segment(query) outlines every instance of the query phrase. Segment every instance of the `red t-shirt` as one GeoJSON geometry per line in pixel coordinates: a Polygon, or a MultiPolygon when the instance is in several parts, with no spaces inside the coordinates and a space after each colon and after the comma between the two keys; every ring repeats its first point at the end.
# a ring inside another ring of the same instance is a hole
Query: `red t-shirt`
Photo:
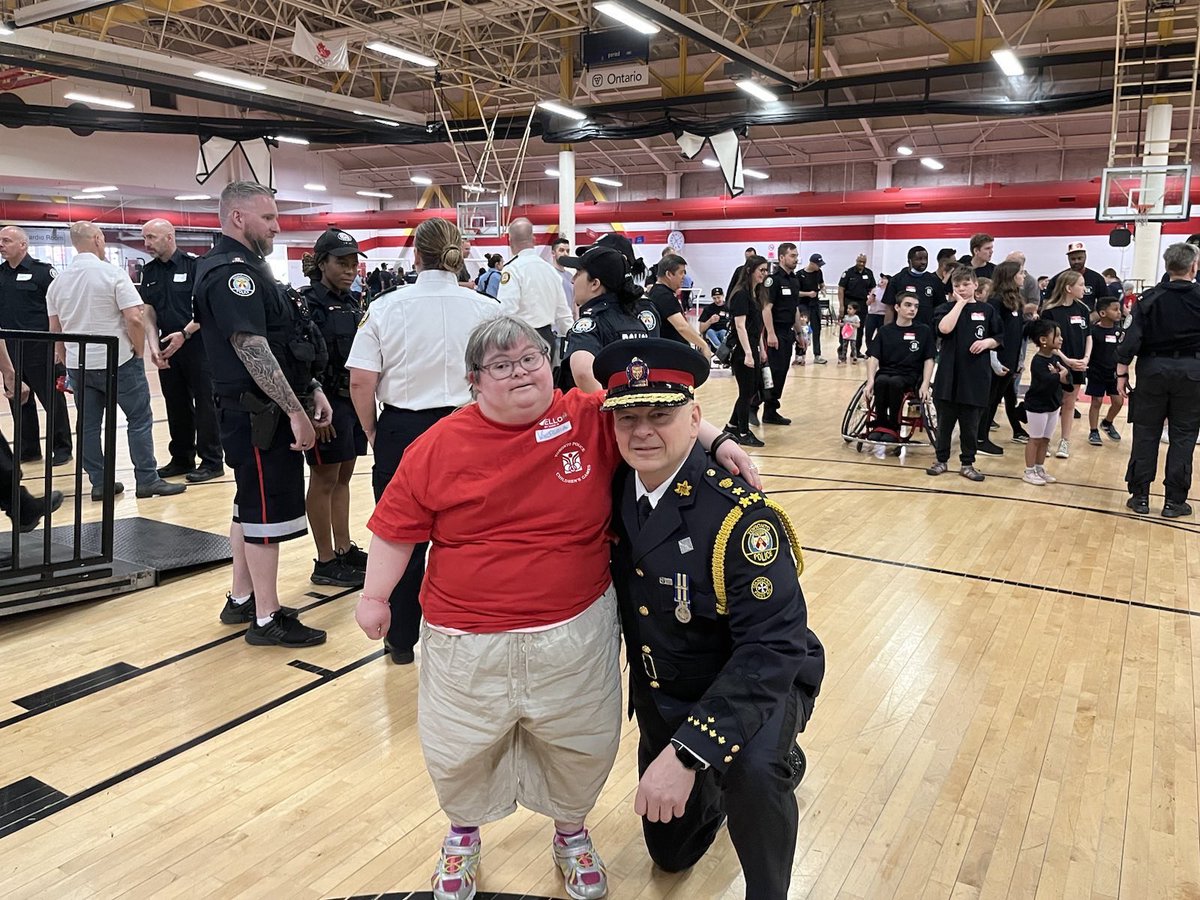
{"type": "Polygon", "coordinates": [[[424,617],[433,625],[481,634],[551,625],[579,614],[601,595],[610,583],[608,529],[611,512],[611,482],[620,459],[610,415],[599,410],[604,394],[555,391],[550,408],[534,424],[511,426],[488,421],[474,403],[441,420],[406,449],[401,464],[367,524],[373,534],[397,543],[432,541],[421,598],[424,617]]]}

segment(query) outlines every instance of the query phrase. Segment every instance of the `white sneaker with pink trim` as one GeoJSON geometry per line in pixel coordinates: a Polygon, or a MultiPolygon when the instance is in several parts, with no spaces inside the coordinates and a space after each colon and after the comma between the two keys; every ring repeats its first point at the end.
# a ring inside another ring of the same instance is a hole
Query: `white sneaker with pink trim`
{"type": "Polygon", "coordinates": [[[553,858],[563,875],[566,893],[574,900],[593,900],[607,896],[607,878],[604,864],[594,847],[589,832],[585,829],[580,834],[565,839],[556,834],[552,844],[553,858]]]}
{"type": "Polygon", "coordinates": [[[473,836],[449,834],[444,841],[437,868],[431,880],[433,900],[472,900],[476,895],[481,852],[481,842],[477,834],[473,836]]]}

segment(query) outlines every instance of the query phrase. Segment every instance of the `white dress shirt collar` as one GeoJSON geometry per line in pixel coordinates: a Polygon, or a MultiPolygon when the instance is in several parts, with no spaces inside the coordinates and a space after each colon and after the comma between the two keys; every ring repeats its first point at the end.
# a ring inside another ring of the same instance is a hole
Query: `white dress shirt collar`
{"type": "Polygon", "coordinates": [[[658,486],[654,491],[650,491],[644,486],[639,473],[635,472],[635,500],[640,500],[642,496],[649,496],[651,508],[656,508],[659,502],[671,486],[682,467],[687,460],[686,455],[673,473],[658,486]]]}

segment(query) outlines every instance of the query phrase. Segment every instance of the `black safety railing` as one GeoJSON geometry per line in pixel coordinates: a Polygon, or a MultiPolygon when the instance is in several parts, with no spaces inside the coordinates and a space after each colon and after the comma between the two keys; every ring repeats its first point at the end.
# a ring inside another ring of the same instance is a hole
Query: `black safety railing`
{"type": "Polygon", "coordinates": [[[17,375],[13,401],[12,446],[13,465],[9,484],[0,483],[0,490],[8,493],[11,524],[10,557],[6,563],[0,558],[0,594],[33,590],[44,585],[57,587],[77,579],[92,579],[110,574],[114,556],[114,523],[118,342],[115,336],[0,330],[17,375]],[[103,460],[102,491],[99,552],[84,537],[84,496],[91,497],[92,487],[84,484],[84,422],[94,412],[88,404],[102,404],[103,418],[100,446],[103,460]],[[31,425],[26,417],[38,414],[30,408],[38,392],[50,404],[44,415],[40,478],[21,480],[32,464],[20,462],[23,432],[31,425]],[[75,408],[73,474],[54,467],[55,405],[60,401],[75,408]],[[104,348],[104,364],[87,369],[91,379],[103,378],[103,397],[96,397],[80,383],[81,369],[69,370],[55,360],[55,346],[59,341],[74,351],[82,368],[88,348],[104,348]],[[37,494],[38,481],[44,498],[40,554],[28,540],[22,542],[22,510],[29,506],[21,491],[23,484],[37,494]],[[55,514],[50,508],[52,492],[57,489],[74,501],[69,508],[72,514],[69,541],[61,533],[52,536],[55,514]],[[20,393],[22,380],[32,388],[24,412],[21,408],[20,393]]]}

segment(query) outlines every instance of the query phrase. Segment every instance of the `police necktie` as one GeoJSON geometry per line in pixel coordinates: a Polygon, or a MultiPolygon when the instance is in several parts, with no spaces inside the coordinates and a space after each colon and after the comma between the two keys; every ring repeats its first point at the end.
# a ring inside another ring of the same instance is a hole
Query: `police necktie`
{"type": "Polygon", "coordinates": [[[644,530],[647,521],[653,510],[648,495],[644,495],[637,501],[637,509],[639,530],[644,530]]]}

